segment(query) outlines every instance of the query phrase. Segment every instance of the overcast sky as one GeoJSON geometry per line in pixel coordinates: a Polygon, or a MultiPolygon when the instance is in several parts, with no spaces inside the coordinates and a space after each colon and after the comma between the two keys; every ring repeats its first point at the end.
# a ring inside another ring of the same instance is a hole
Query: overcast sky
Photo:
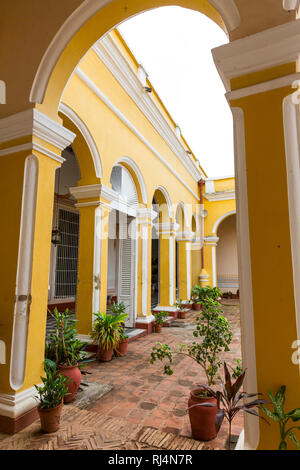
{"type": "Polygon", "coordinates": [[[175,121],[180,127],[184,136],[206,172],[210,176],[225,176],[234,174],[232,117],[231,112],[224,96],[225,90],[212,59],[211,49],[228,42],[226,35],[216,24],[200,13],[179,7],[165,7],[152,10],[137,16],[120,25],[119,29],[138,61],[142,63],[149,75],[149,78],[175,121]]]}

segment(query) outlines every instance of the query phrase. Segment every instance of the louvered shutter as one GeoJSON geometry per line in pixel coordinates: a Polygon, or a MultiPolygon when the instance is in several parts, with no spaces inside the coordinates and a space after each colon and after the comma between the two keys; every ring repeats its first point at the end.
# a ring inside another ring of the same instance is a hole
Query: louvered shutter
{"type": "Polygon", "coordinates": [[[120,217],[120,222],[119,258],[119,266],[118,301],[123,302],[127,307],[126,312],[128,315],[128,320],[125,325],[129,327],[134,327],[135,309],[135,301],[134,303],[135,295],[135,241],[128,236],[128,226],[127,217],[120,217]]]}

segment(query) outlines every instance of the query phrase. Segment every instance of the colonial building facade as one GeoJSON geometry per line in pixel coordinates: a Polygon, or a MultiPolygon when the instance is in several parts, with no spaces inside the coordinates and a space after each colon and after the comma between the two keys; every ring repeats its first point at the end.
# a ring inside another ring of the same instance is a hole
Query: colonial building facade
{"type": "MultiPolygon", "coordinates": [[[[0,283],[0,426],[2,430],[17,431],[29,423],[35,406],[33,384],[39,383],[44,355],[47,306],[72,304],[76,310],[80,335],[89,335],[94,312],[107,310],[111,299],[123,300],[129,307],[128,327],[148,328],[154,308],[172,312],[177,297],[187,301],[194,283],[219,285],[223,291],[241,292],[242,339],[243,361],[247,371],[246,388],[252,392],[287,385],[287,406],[291,409],[299,406],[299,365],[292,361],[293,345],[298,344],[300,319],[299,302],[299,209],[300,187],[298,132],[298,68],[300,27],[297,1],[267,0],[177,0],[170,3],[200,11],[217,23],[228,35],[230,43],[213,50],[214,61],[226,88],[226,96],[234,117],[235,158],[236,178],[208,178],[180,131],[152,86],[143,67],[137,62],[115,27],[128,18],[148,9],[171,4],[164,0],[78,0],[38,2],[27,1],[2,6],[0,129],[1,219],[0,246],[2,263],[0,283]],[[235,233],[235,211],[237,215],[237,237],[235,233]],[[236,257],[235,236],[240,254],[236,257]]],[[[246,417],[245,422],[244,448],[273,449],[277,429],[246,417]]]]}

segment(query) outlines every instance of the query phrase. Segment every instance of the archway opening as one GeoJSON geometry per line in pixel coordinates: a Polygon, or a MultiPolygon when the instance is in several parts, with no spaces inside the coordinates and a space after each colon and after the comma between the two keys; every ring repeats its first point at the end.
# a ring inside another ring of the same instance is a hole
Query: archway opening
{"type": "Polygon", "coordinates": [[[239,291],[238,255],[237,248],[236,216],[237,214],[231,214],[221,222],[217,230],[217,235],[219,239],[216,250],[217,270],[217,284],[220,289],[225,295],[234,296],[238,295],[239,291]]]}

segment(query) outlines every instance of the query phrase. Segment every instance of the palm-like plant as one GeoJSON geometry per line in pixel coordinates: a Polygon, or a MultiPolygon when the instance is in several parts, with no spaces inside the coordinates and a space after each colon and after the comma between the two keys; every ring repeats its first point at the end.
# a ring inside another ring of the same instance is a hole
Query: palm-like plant
{"type": "Polygon", "coordinates": [[[123,324],[128,316],[127,314],[112,315],[107,313],[97,313],[93,315],[96,317],[93,326],[93,328],[90,335],[94,341],[98,344],[98,348],[107,351],[111,349],[115,349],[119,344],[122,338],[124,328],[123,324]]]}
{"type": "Polygon", "coordinates": [[[225,382],[221,381],[221,390],[216,391],[204,384],[199,385],[199,387],[207,392],[209,397],[214,397],[217,401],[216,405],[209,402],[193,405],[190,407],[202,406],[213,407],[217,406],[218,410],[216,418],[216,428],[219,430],[225,417],[229,424],[228,446],[230,450],[231,438],[231,434],[232,422],[236,415],[241,411],[245,412],[263,419],[267,422],[254,408],[270,402],[263,399],[256,399],[252,401],[245,401],[251,398],[258,397],[261,393],[248,393],[240,391],[244,382],[246,371],[245,371],[239,376],[235,382],[233,382],[229,371],[226,362],[224,362],[224,372],[225,382]]]}

